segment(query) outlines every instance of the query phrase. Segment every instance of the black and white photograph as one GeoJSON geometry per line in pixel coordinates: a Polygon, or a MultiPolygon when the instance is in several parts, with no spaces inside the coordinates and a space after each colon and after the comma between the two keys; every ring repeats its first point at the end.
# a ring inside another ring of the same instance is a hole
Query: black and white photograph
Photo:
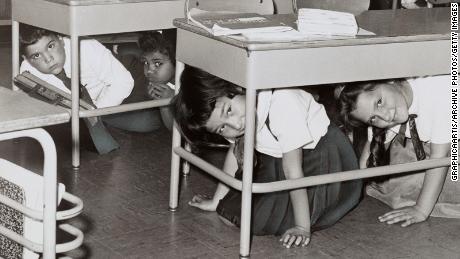
{"type": "Polygon", "coordinates": [[[0,259],[146,259],[307,258],[460,259],[460,182],[458,178],[459,54],[459,0],[0,0],[0,259]]]}

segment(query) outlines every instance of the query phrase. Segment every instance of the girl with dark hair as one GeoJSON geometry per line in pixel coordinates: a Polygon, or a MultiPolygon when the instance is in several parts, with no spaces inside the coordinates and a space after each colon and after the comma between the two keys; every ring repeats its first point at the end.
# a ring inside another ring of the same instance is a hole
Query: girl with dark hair
{"type": "MultiPolygon", "coordinates": [[[[257,99],[257,112],[255,153],[254,182],[269,182],[357,169],[357,160],[350,143],[340,130],[330,122],[323,106],[315,101],[312,95],[302,90],[290,88],[286,89],[259,91],[257,99]]],[[[245,96],[242,88],[195,68],[185,67],[181,77],[181,88],[178,94],[173,100],[173,107],[176,120],[184,137],[195,144],[208,143],[219,138],[227,140],[230,144],[222,170],[240,180],[242,176],[242,145],[245,126],[245,96]]],[[[358,204],[362,185],[360,180],[356,180],[279,192],[253,195],[253,212],[252,233],[256,235],[282,234],[281,241],[284,247],[303,246],[309,244],[311,232],[331,226],[358,204]]],[[[188,204],[203,210],[216,211],[225,222],[239,226],[241,210],[241,193],[219,183],[212,199],[198,194],[188,204]]]]}
{"type": "MultiPolygon", "coordinates": [[[[353,128],[368,127],[369,138],[364,146],[360,159],[360,168],[402,163],[425,159],[426,157],[435,158],[447,157],[450,153],[450,136],[449,127],[450,123],[449,88],[450,81],[448,76],[436,76],[410,79],[386,80],[354,83],[338,88],[336,96],[340,103],[340,113],[345,124],[353,128]]],[[[365,189],[369,195],[378,199],[391,206],[394,210],[379,217],[380,221],[390,224],[401,223],[403,227],[426,220],[428,216],[453,217],[460,218],[460,186],[446,177],[448,167],[431,169],[420,173],[394,176],[378,182],[373,182],[365,189]]]]}

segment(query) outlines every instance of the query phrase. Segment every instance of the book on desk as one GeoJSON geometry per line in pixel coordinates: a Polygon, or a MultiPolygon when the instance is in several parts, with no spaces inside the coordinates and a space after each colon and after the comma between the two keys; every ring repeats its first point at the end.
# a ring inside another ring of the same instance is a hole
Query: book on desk
{"type": "MultiPolygon", "coordinates": [[[[54,105],[58,105],[71,109],[71,94],[63,91],[55,86],[50,84],[27,71],[25,71],[14,78],[15,84],[23,91],[27,94],[32,97],[46,102],[54,105]]],[[[80,108],[86,110],[95,109],[92,105],[85,101],[80,98],[80,108]]]]}
{"type": "Polygon", "coordinates": [[[220,36],[251,33],[272,32],[270,33],[276,32],[289,31],[294,29],[280,21],[272,19],[268,16],[254,13],[242,13],[220,12],[210,12],[201,10],[193,7],[187,14],[187,19],[197,26],[207,31],[215,36],[220,36]]]}
{"type": "Polygon", "coordinates": [[[298,31],[304,34],[313,35],[321,35],[344,36],[348,36],[353,37],[357,35],[359,28],[354,15],[350,13],[326,10],[306,8],[302,8],[298,10],[298,16],[297,23],[298,31]]]}
{"type": "Polygon", "coordinates": [[[239,40],[249,42],[278,42],[301,41],[309,41],[350,38],[356,37],[356,35],[372,35],[373,33],[360,29],[353,14],[341,12],[317,9],[304,8],[300,9],[296,18],[289,22],[278,20],[274,16],[251,13],[208,12],[193,7],[187,14],[188,20],[195,25],[205,30],[215,36],[227,36],[239,40]]]}

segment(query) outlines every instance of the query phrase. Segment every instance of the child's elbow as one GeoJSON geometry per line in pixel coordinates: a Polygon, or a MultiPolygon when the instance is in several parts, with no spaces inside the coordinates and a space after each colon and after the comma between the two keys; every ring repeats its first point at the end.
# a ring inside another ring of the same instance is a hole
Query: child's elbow
{"type": "Polygon", "coordinates": [[[131,80],[129,82],[129,88],[128,86],[129,90],[129,94],[131,94],[131,93],[134,88],[135,83],[133,79],[131,77],[131,80]]]}
{"type": "Polygon", "coordinates": [[[132,92],[134,88],[134,81],[132,77],[130,76],[126,81],[124,85],[124,87],[122,87],[123,91],[123,99],[127,98],[132,92]]]}

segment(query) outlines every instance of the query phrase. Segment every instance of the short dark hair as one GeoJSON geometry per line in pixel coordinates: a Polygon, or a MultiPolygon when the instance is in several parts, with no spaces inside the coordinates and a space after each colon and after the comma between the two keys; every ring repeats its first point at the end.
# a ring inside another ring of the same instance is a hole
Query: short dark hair
{"type": "Polygon", "coordinates": [[[24,55],[24,51],[26,47],[36,43],[37,42],[43,37],[48,36],[58,36],[59,34],[55,32],[41,28],[26,24],[20,24],[20,32],[19,36],[20,46],[20,50],[24,55]]]}
{"type": "Polygon", "coordinates": [[[138,41],[139,46],[143,52],[155,52],[157,51],[169,57],[174,64],[175,60],[175,45],[172,40],[168,39],[164,34],[157,31],[151,31],[147,32],[143,32],[141,36],[138,41]]]}
{"type": "Polygon", "coordinates": [[[205,125],[214,109],[217,98],[226,96],[231,97],[238,95],[244,94],[244,90],[236,85],[217,77],[197,68],[186,66],[181,75],[181,85],[179,93],[172,99],[173,114],[178,125],[184,137],[190,142],[195,145],[218,144],[226,142],[220,135],[206,131],[205,125]]]}

